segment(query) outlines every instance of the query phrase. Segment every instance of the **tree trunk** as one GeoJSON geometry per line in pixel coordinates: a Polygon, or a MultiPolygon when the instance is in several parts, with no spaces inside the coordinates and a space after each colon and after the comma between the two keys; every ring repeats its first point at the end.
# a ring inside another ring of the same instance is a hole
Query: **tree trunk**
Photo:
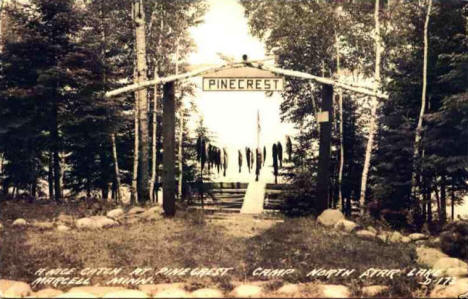
{"type": "Polygon", "coordinates": [[[445,174],[443,174],[441,180],[441,187],[440,204],[441,212],[440,217],[440,221],[443,225],[446,221],[446,189],[447,185],[446,182],[446,178],[445,174]]]}
{"type": "Polygon", "coordinates": [[[428,4],[427,9],[424,27],[424,46],[423,69],[423,79],[422,86],[421,105],[419,117],[416,129],[414,145],[413,159],[412,180],[412,189],[411,194],[416,198],[417,175],[419,171],[418,162],[419,155],[421,148],[423,118],[425,113],[427,98],[426,100],[427,86],[427,71],[428,49],[428,28],[429,24],[432,5],[432,0],[428,0],[428,4]]]}
{"type": "MultiPolygon", "coordinates": [[[[183,111],[184,107],[183,102],[183,97],[181,97],[181,101],[179,109],[179,115],[180,125],[179,130],[178,161],[178,172],[179,170],[178,179],[178,199],[182,199],[183,176],[183,141],[184,119],[184,115],[183,111]]],[[[175,60],[176,58],[175,74],[178,75],[179,71],[179,41],[177,41],[176,52],[176,53],[175,60]]]]}
{"type": "Polygon", "coordinates": [[[53,161],[53,155],[52,151],[50,152],[49,153],[49,157],[48,176],[48,182],[49,196],[49,200],[52,200],[54,197],[54,180],[53,161]]]}
{"type": "Polygon", "coordinates": [[[131,204],[134,204],[138,202],[137,178],[138,176],[138,168],[139,146],[139,133],[138,110],[138,98],[139,96],[137,91],[135,94],[134,121],[134,125],[135,129],[134,134],[134,151],[133,172],[131,190],[131,204]]]}
{"type": "Polygon", "coordinates": [[[58,109],[56,99],[55,100],[52,113],[53,118],[52,125],[52,130],[51,134],[52,140],[53,165],[54,173],[54,194],[56,202],[61,202],[61,171],[59,153],[59,145],[58,122],[58,109]]]}
{"type": "MultiPolygon", "coordinates": [[[[343,131],[343,93],[340,88],[338,91],[339,126],[340,146],[340,160],[338,176],[338,204],[337,208],[342,210],[344,213],[344,203],[342,195],[342,181],[344,165],[344,158],[345,160],[344,154],[343,131]]],[[[339,40],[336,36],[335,40],[336,44],[336,66],[338,77],[340,74],[341,69],[340,60],[340,47],[339,40]]]]}
{"type": "MultiPolygon", "coordinates": [[[[158,86],[157,83],[154,87],[153,98],[152,122],[152,160],[151,169],[150,192],[151,202],[157,202],[157,193],[155,190],[155,186],[157,175],[157,122],[158,90],[158,86]]],[[[157,68],[155,65],[154,73],[155,79],[157,75],[157,68]]]]}
{"type": "Polygon", "coordinates": [[[163,114],[163,181],[163,208],[166,216],[175,216],[175,199],[176,193],[175,170],[175,105],[174,82],[169,82],[164,85],[163,114]]]}
{"type": "MultiPolygon", "coordinates": [[[[365,206],[365,199],[367,188],[368,173],[372,156],[372,151],[374,143],[374,140],[377,129],[377,111],[378,101],[377,97],[372,97],[371,110],[368,141],[367,143],[364,163],[361,181],[361,187],[359,200],[360,212],[362,216],[366,211],[365,206]]],[[[375,30],[374,37],[376,53],[375,67],[374,80],[374,93],[377,94],[380,88],[381,77],[380,70],[382,46],[381,43],[379,14],[380,2],[379,0],[375,0],[374,18],[375,26],[375,30]]]]}
{"type": "Polygon", "coordinates": [[[116,200],[120,202],[122,200],[120,188],[121,183],[120,180],[120,172],[119,168],[117,151],[115,133],[111,133],[112,153],[114,167],[114,171],[115,181],[116,200]]]}
{"type": "MultiPolygon", "coordinates": [[[[138,107],[139,133],[140,140],[139,147],[139,162],[137,183],[138,193],[138,199],[141,204],[149,200],[149,148],[148,114],[147,91],[145,88],[138,91],[138,107]]],[[[145,14],[142,0],[134,2],[134,15],[136,41],[137,73],[136,83],[147,81],[146,47],[145,32],[145,14]]]]}

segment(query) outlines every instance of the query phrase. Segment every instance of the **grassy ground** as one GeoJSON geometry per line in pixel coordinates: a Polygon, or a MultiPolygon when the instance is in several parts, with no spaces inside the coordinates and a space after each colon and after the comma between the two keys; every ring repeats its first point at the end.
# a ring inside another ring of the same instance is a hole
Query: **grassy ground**
{"type": "MultiPolygon", "coordinates": [[[[159,269],[163,267],[234,267],[229,276],[199,279],[185,276],[177,277],[157,276],[156,283],[184,281],[199,285],[214,286],[230,289],[232,281],[257,281],[261,279],[252,275],[252,271],[258,267],[267,268],[297,268],[296,273],[282,278],[286,282],[307,282],[315,280],[305,276],[311,269],[323,267],[327,269],[338,268],[356,269],[356,273],[363,273],[367,268],[400,269],[416,267],[414,249],[411,245],[385,244],[363,240],[351,235],[342,234],[319,226],[310,218],[285,219],[284,222],[258,228],[259,220],[251,220],[242,225],[245,231],[231,224],[206,221],[197,213],[179,212],[177,217],[149,223],[139,223],[128,226],[123,225],[98,232],[73,230],[69,232],[39,231],[31,228],[25,229],[16,229],[9,226],[13,218],[21,216],[27,219],[38,218],[44,220],[57,215],[63,207],[40,205],[10,205],[5,207],[3,203],[0,207],[0,220],[6,227],[1,234],[0,253],[0,277],[31,282],[35,279],[34,272],[41,267],[55,268],[120,267],[130,270],[136,267],[151,267],[159,269]]],[[[381,283],[392,286],[387,296],[409,296],[418,287],[415,281],[398,277],[394,280],[378,278],[364,281],[354,275],[348,278],[321,279],[323,283],[336,283],[349,285],[359,296],[359,288],[364,284],[381,283]]],[[[102,283],[109,278],[95,276],[92,283],[102,283]]]]}

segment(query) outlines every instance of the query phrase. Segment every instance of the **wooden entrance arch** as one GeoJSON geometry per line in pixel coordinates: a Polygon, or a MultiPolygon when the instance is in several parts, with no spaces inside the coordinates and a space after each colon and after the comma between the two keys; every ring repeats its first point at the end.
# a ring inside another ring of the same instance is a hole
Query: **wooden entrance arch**
{"type": "Polygon", "coordinates": [[[320,124],[319,164],[318,181],[317,185],[318,203],[317,210],[321,211],[328,208],[328,198],[330,147],[331,125],[333,114],[333,89],[336,88],[351,92],[379,98],[387,99],[388,95],[380,93],[375,93],[370,87],[359,85],[354,85],[330,78],[321,77],[302,72],[269,66],[264,64],[264,60],[254,61],[250,61],[244,56],[243,61],[226,63],[218,66],[211,66],[182,74],[169,76],[132,84],[107,92],[104,96],[108,98],[124,93],[132,92],[157,85],[158,84],[163,84],[163,130],[162,134],[163,142],[163,171],[162,180],[164,192],[163,193],[163,208],[166,215],[172,217],[175,213],[176,185],[175,170],[175,97],[174,82],[180,80],[186,80],[197,76],[201,76],[216,72],[239,68],[254,68],[270,72],[273,74],[297,78],[305,80],[311,80],[316,82],[322,84],[322,99],[321,108],[322,112],[328,112],[329,117],[327,121],[320,124]]]}

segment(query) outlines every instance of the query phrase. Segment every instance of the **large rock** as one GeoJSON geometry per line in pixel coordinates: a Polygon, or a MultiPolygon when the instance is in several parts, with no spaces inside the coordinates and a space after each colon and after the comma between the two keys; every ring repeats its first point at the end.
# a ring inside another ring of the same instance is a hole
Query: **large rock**
{"type": "Polygon", "coordinates": [[[377,236],[377,238],[381,240],[382,242],[387,243],[389,241],[391,234],[390,232],[385,231],[381,231],[377,236]]]}
{"type": "Polygon", "coordinates": [[[54,224],[50,222],[33,222],[32,225],[34,227],[41,230],[47,230],[52,229],[54,228],[54,224]]]}
{"type": "Polygon", "coordinates": [[[358,224],[352,221],[346,220],[347,219],[342,219],[337,222],[334,227],[336,229],[350,233],[354,230],[358,228],[358,224]]]}
{"type": "Polygon", "coordinates": [[[113,219],[116,219],[123,215],[124,215],[124,210],[121,208],[116,208],[118,209],[114,209],[107,212],[106,216],[113,219]]]}
{"type": "Polygon", "coordinates": [[[351,292],[348,287],[341,285],[325,284],[323,285],[319,285],[319,289],[321,293],[319,297],[330,298],[348,298],[351,296],[351,292]]]}
{"type": "Polygon", "coordinates": [[[17,227],[22,227],[27,226],[28,223],[27,223],[25,219],[21,218],[19,218],[15,220],[12,224],[12,226],[17,227]]]}
{"type": "Polygon", "coordinates": [[[152,210],[150,209],[141,214],[138,214],[142,217],[141,218],[147,221],[153,221],[158,220],[163,218],[163,217],[160,212],[160,211],[153,209],[152,210]]]}
{"type": "Polygon", "coordinates": [[[328,209],[324,211],[323,211],[317,219],[317,222],[324,226],[328,227],[333,226],[341,220],[345,219],[344,215],[338,210],[334,209],[328,209]]]}
{"type": "Polygon", "coordinates": [[[156,293],[166,291],[166,290],[183,289],[184,285],[184,283],[163,283],[159,284],[153,284],[139,285],[138,288],[141,291],[149,295],[150,296],[154,296],[156,293]]]}
{"type": "Polygon", "coordinates": [[[74,220],[72,216],[64,214],[60,214],[57,218],[56,221],[64,224],[71,225],[74,223],[74,220]]]}
{"type": "Polygon", "coordinates": [[[82,229],[98,229],[100,228],[98,225],[95,220],[91,219],[92,218],[84,217],[86,218],[81,218],[77,220],[75,224],[77,228],[82,229]]]}
{"type": "Polygon", "coordinates": [[[367,286],[362,288],[361,291],[363,297],[374,297],[383,293],[387,291],[389,288],[388,286],[380,285],[373,285],[371,286],[367,286]]]}
{"type": "Polygon", "coordinates": [[[416,250],[417,258],[417,262],[422,265],[426,265],[430,267],[433,267],[439,259],[443,258],[447,258],[448,256],[442,252],[438,250],[433,248],[423,247],[417,247],[416,250]]]}
{"type": "Polygon", "coordinates": [[[420,233],[414,233],[407,236],[413,241],[424,240],[428,238],[429,237],[424,234],[420,233]]]}
{"type": "Polygon", "coordinates": [[[0,223],[0,230],[3,230],[4,227],[2,223],[0,223]]]}
{"type": "Polygon", "coordinates": [[[291,296],[289,297],[296,296],[299,294],[300,294],[301,289],[300,285],[296,284],[288,284],[284,285],[277,290],[276,291],[277,294],[291,296]]]}
{"type": "Polygon", "coordinates": [[[191,293],[191,297],[196,298],[222,298],[223,296],[223,292],[217,289],[205,288],[201,289],[199,289],[191,293]]]}
{"type": "Polygon", "coordinates": [[[406,244],[411,242],[411,239],[409,237],[405,236],[403,236],[401,240],[401,242],[406,244]]]}
{"type": "Polygon", "coordinates": [[[76,227],[82,229],[97,229],[106,228],[116,226],[119,224],[117,222],[111,219],[104,216],[90,216],[92,217],[87,217],[78,219],[76,222],[76,227]]]}
{"type": "Polygon", "coordinates": [[[366,230],[367,228],[367,230],[372,232],[376,234],[379,232],[375,229],[375,228],[371,226],[367,226],[366,230]]]}
{"type": "Polygon", "coordinates": [[[97,297],[102,297],[109,293],[117,292],[122,291],[127,289],[120,287],[113,287],[93,286],[81,286],[77,287],[74,287],[67,292],[80,292],[89,293],[97,297]]]}
{"type": "Polygon", "coordinates": [[[402,241],[403,237],[404,236],[400,233],[396,231],[394,231],[390,236],[388,240],[393,243],[397,243],[402,241]]]}
{"type": "Polygon", "coordinates": [[[230,294],[230,296],[235,297],[250,298],[259,297],[261,296],[263,291],[262,287],[256,285],[248,284],[243,284],[234,288],[230,294]]]}
{"type": "MultiPolygon", "coordinates": [[[[447,286],[437,285],[432,291],[430,295],[431,298],[463,298],[459,296],[465,295],[466,296],[468,292],[468,278],[463,278],[465,279],[457,279],[454,284],[447,286]]],[[[462,297],[465,298],[467,297],[462,297]]]]}
{"type": "Polygon", "coordinates": [[[81,291],[76,291],[72,292],[67,292],[59,295],[54,298],[98,298],[98,297],[90,293],[85,292],[81,291]]]}
{"type": "Polygon", "coordinates": [[[134,207],[130,209],[127,213],[129,215],[140,214],[145,212],[145,209],[140,207],[134,207]]]}
{"type": "Polygon", "coordinates": [[[153,298],[190,298],[191,296],[192,295],[188,292],[180,288],[172,288],[164,290],[155,293],[153,296],[153,298]]]}
{"type": "Polygon", "coordinates": [[[127,289],[123,290],[106,293],[102,298],[149,298],[146,293],[136,290],[132,290],[127,289]]]}
{"type": "Polygon", "coordinates": [[[447,257],[444,257],[437,260],[437,262],[433,265],[433,269],[441,271],[442,275],[448,276],[461,277],[465,276],[468,272],[468,264],[460,259],[447,257]]]}
{"type": "Polygon", "coordinates": [[[64,232],[66,232],[70,230],[70,227],[67,226],[63,224],[59,224],[57,227],[57,231],[64,232]]]}
{"type": "Polygon", "coordinates": [[[35,293],[34,293],[33,297],[36,298],[51,298],[56,297],[64,293],[63,291],[57,289],[49,288],[45,288],[47,289],[43,289],[35,293]]]}
{"type": "Polygon", "coordinates": [[[362,239],[369,240],[375,240],[376,236],[376,234],[370,231],[366,230],[360,230],[356,232],[356,236],[357,236],[362,239]]]}
{"type": "Polygon", "coordinates": [[[114,220],[104,216],[91,216],[89,218],[95,221],[100,228],[107,228],[111,227],[118,226],[118,222],[117,222],[114,220]]]}
{"type": "Polygon", "coordinates": [[[13,298],[31,296],[32,292],[30,285],[24,282],[8,280],[2,280],[4,279],[0,280],[0,297],[1,297],[13,298]]]}

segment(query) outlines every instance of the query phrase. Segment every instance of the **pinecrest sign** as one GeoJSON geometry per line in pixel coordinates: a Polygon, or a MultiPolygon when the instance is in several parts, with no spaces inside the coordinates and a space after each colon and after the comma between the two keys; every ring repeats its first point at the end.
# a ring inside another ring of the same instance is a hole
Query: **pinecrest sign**
{"type": "Polygon", "coordinates": [[[275,76],[275,75],[269,72],[248,67],[244,67],[242,68],[237,68],[220,71],[204,76],[202,86],[204,91],[282,91],[284,88],[284,78],[275,76]]]}

